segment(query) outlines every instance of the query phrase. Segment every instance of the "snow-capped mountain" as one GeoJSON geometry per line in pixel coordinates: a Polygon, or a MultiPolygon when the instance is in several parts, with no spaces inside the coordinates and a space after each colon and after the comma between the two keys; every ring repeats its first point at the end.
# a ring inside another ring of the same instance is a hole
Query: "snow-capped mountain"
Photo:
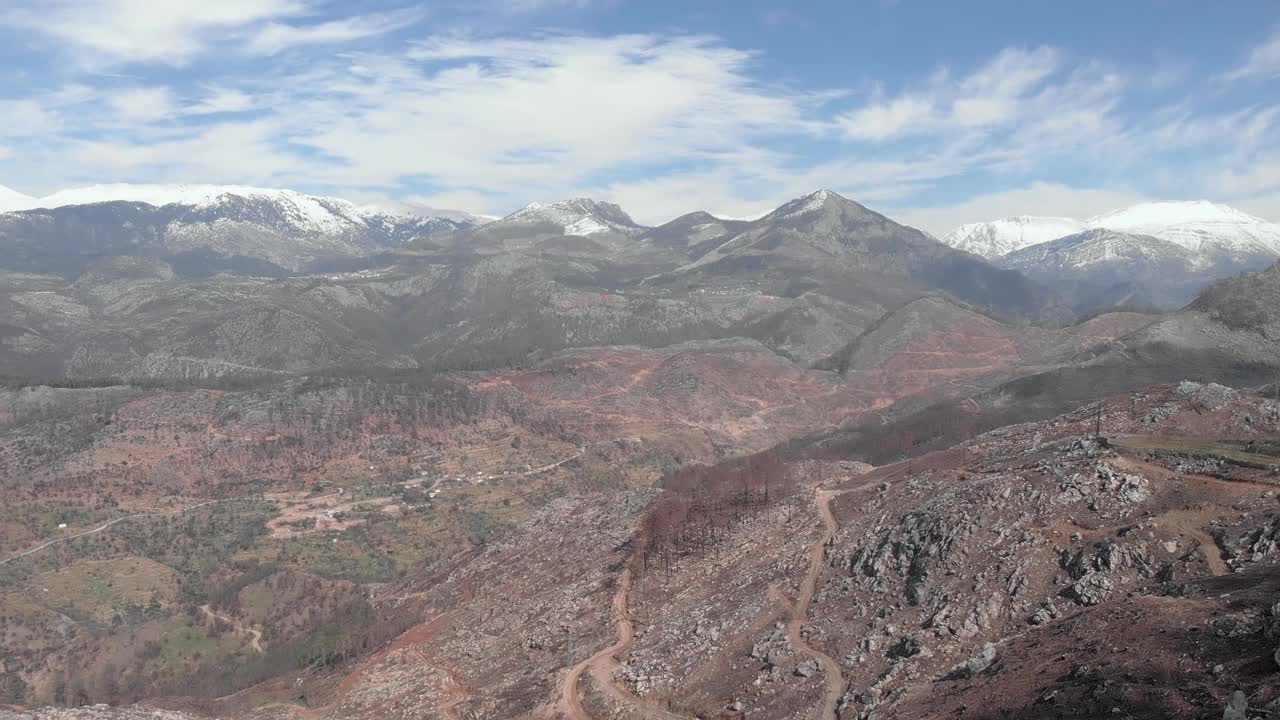
{"type": "Polygon", "coordinates": [[[1195,262],[1195,253],[1177,244],[1148,235],[1120,232],[1104,228],[1095,228],[1014,251],[1000,258],[998,264],[1004,267],[1021,270],[1025,272],[1067,268],[1086,270],[1103,265],[1118,266],[1149,262],[1176,261],[1188,268],[1195,262]]]}
{"type": "MultiPolygon", "coordinates": [[[[1095,228],[1016,251],[993,261],[997,265],[1018,271],[1038,282],[1056,288],[1078,313],[1120,305],[1148,306],[1163,309],[1176,309],[1191,301],[1204,287],[1217,280],[1236,274],[1241,269],[1235,262],[1205,263],[1203,254],[1165,239],[1103,228],[1095,228]]],[[[1247,269],[1267,267],[1274,259],[1263,258],[1247,269]]]]}
{"type": "Polygon", "coordinates": [[[31,208],[36,199],[6,187],[0,185],[0,213],[26,209],[31,208]]]}
{"type": "Polygon", "coordinates": [[[32,268],[64,272],[71,268],[45,266],[37,259],[60,260],[128,254],[179,258],[193,264],[196,257],[211,271],[234,268],[256,272],[298,272],[320,261],[361,256],[399,246],[417,237],[472,227],[471,223],[442,218],[395,214],[333,198],[311,196],[290,190],[210,185],[117,185],[94,186],[63,191],[31,202],[28,209],[0,214],[0,252],[11,251],[33,263],[32,268]]]}
{"type": "Polygon", "coordinates": [[[596,201],[586,198],[576,198],[552,203],[532,203],[518,211],[488,225],[489,229],[498,226],[514,226],[545,227],[563,235],[585,236],[609,232],[632,234],[646,229],[634,220],[616,204],[596,201]]]}
{"type": "Polygon", "coordinates": [[[992,261],[1002,267],[1018,271],[1040,283],[1057,289],[1076,312],[1086,312],[1100,308],[1128,305],[1172,309],[1185,305],[1209,282],[1233,273],[1229,269],[1218,273],[1212,268],[1199,268],[1197,254],[1174,243],[1154,237],[1096,228],[1018,250],[992,261]]]}
{"type": "Polygon", "coordinates": [[[1224,205],[1204,201],[1144,203],[1082,220],[1023,216],[961,226],[941,239],[947,244],[986,257],[997,265],[1018,271],[1063,293],[1077,310],[1090,310],[1120,303],[1142,304],[1168,308],[1180,307],[1211,282],[1247,270],[1262,270],[1280,259],[1280,226],[1224,205]]]}
{"type": "Polygon", "coordinates": [[[1245,260],[1252,256],[1280,257],[1280,225],[1265,220],[1224,205],[1203,201],[1149,202],[1082,220],[1067,218],[1021,216],[959,226],[941,239],[949,245],[989,258],[996,258],[1031,246],[1090,229],[1102,228],[1137,235],[1145,235],[1166,240],[1194,253],[1200,265],[1215,264],[1231,258],[1245,260]]]}
{"type": "Polygon", "coordinates": [[[996,258],[1021,249],[1081,231],[1088,227],[1085,223],[1071,218],[1030,216],[1025,215],[962,225],[940,239],[943,243],[988,259],[996,258]]]}
{"type": "Polygon", "coordinates": [[[1225,205],[1202,201],[1182,202],[1152,202],[1097,216],[1087,221],[1089,226],[1149,235],[1170,241],[1203,256],[1222,254],[1233,256],[1260,254],[1280,257],[1280,225],[1264,220],[1225,205]]]}
{"type": "Polygon", "coordinates": [[[30,201],[24,209],[50,209],[115,202],[144,203],[158,208],[178,206],[198,215],[220,215],[242,211],[248,206],[273,216],[273,221],[286,224],[299,232],[331,234],[404,225],[416,226],[431,230],[452,229],[471,224],[438,217],[392,212],[369,206],[362,207],[341,199],[307,195],[293,190],[227,185],[173,185],[105,184],[65,190],[30,201]]]}

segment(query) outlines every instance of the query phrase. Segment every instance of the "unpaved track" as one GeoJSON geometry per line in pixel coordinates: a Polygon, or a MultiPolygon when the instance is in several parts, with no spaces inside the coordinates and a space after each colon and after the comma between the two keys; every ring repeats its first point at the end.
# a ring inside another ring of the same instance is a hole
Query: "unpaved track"
{"type": "Polygon", "coordinates": [[[643,713],[643,717],[665,720],[688,720],[685,716],[677,715],[641,702],[629,693],[618,687],[614,681],[614,674],[621,664],[617,657],[629,649],[634,640],[634,626],[627,611],[632,583],[631,569],[627,567],[622,574],[612,602],[617,638],[614,643],[574,666],[561,682],[557,709],[568,720],[593,720],[581,702],[580,682],[584,673],[590,672],[595,685],[610,696],[614,701],[624,706],[635,706],[643,713]]]}
{"type": "Polygon", "coordinates": [[[791,608],[786,628],[790,642],[802,653],[819,662],[823,668],[825,683],[823,700],[819,716],[820,720],[836,720],[836,710],[837,704],[845,689],[845,684],[839,664],[835,659],[809,644],[800,632],[805,621],[825,563],[825,548],[831,541],[839,527],[831,511],[830,503],[834,493],[817,488],[815,492],[815,501],[823,526],[823,532],[818,541],[811,545],[809,551],[809,567],[797,597],[791,608]]]}
{"type": "Polygon", "coordinates": [[[562,681],[559,708],[568,720],[592,720],[581,701],[579,686],[582,675],[600,662],[612,658],[628,649],[634,639],[634,628],[626,614],[626,607],[632,581],[631,569],[627,567],[622,575],[612,603],[615,620],[617,639],[614,643],[574,666],[562,681]]]}
{"type": "Polygon", "coordinates": [[[233,618],[223,614],[219,613],[212,609],[210,605],[207,604],[200,606],[200,610],[208,617],[216,621],[221,621],[235,629],[238,633],[250,635],[250,644],[253,650],[259,654],[264,654],[265,652],[261,642],[262,638],[262,632],[257,629],[243,625],[233,618]]]}
{"type": "Polygon", "coordinates": [[[215,504],[247,499],[255,496],[244,496],[242,497],[230,498],[206,501],[186,508],[176,510],[148,513],[139,513],[121,517],[106,523],[98,527],[72,535],[53,540],[0,561],[0,566],[35,553],[48,547],[104,531],[117,524],[134,519],[167,516],[181,514],[203,507],[215,504]]]}
{"type": "Polygon", "coordinates": [[[422,663],[445,675],[444,693],[448,700],[438,704],[435,708],[449,720],[462,720],[457,707],[471,698],[472,693],[463,682],[459,674],[453,669],[433,661],[430,656],[420,648],[414,648],[415,654],[422,663]]]}

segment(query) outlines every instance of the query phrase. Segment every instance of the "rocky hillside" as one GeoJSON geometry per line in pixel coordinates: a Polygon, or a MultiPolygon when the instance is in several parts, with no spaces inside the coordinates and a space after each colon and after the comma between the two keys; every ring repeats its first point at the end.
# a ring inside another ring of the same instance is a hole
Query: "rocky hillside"
{"type": "Polygon", "coordinates": [[[697,283],[719,288],[751,283],[779,294],[794,294],[812,289],[845,302],[872,302],[895,305],[926,287],[945,291],[960,299],[1012,314],[1035,316],[1045,313],[1050,302],[1046,293],[1017,273],[999,270],[967,253],[956,251],[914,229],[906,227],[830,191],[824,190],[793,201],[714,240],[703,241],[704,251],[655,283],[697,283]]]}
{"type": "Polygon", "coordinates": [[[998,384],[964,398],[923,406],[913,400],[885,410],[887,423],[879,427],[865,426],[844,431],[818,441],[839,452],[853,451],[881,458],[893,456],[888,437],[909,433],[918,446],[945,447],[956,441],[965,429],[988,429],[1018,422],[1045,418],[1094,400],[1101,393],[1126,391],[1153,383],[1167,383],[1189,378],[1247,388],[1273,387],[1280,372],[1280,345],[1273,308],[1280,286],[1280,271],[1274,266],[1265,272],[1248,273],[1215,284],[1184,309],[1144,324],[1130,332],[1081,350],[1054,366],[998,384]]]}
{"type": "MultiPolygon", "coordinates": [[[[1117,395],[1067,415],[985,433],[944,451],[873,467],[848,458],[783,462],[765,455],[669,476],[664,490],[558,499],[511,533],[465,559],[415,574],[378,590],[372,604],[408,625],[398,637],[327,673],[294,672],[252,691],[200,705],[202,712],[225,718],[322,717],[521,717],[788,718],[1125,716],[1138,718],[1217,717],[1229,706],[1264,713],[1278,703],[1274,592],[1280,580],[1275,501],[1280,458],[1264,448],[1280,431],[1280,405],[1222,387],[1186,382],[1117,395]],[[1093,436],[1099,422],[1108,440],[1093,436]]],[[[127,718],[138,709],[35,710],[36,717],[127,718]]]]}
{"type": "Polygon", "coordinates": [[[202,205],[115,203],[66,207],[0,216],[0,227],[11,222],[12,264],[22,271],[0,271],[0,301],[7,309],[0,341],[0,374],[13,377],[208,380],[353,367],[454,369],[499,367],[531,361],[568,348],[622,345],[659,346],[734,338],[757,340],[797,365],[822,364],[894,307],[940,291],[1012,317],[1053,313],[1041,292],[1019,274],[993,267],[830,193],[818,193],[785,205],[757,222],[725,221],[697,214],[649,231],[635,224],[616,206],[584,200],[530,207],[483,227],[430,234],[391,254],[367,255],[428,228],[342,213],[350,209],[315,198],[218,195],[202,205]],[[279,278],[283,251],[295,253],[289,265],[345,256],[348,271],[279,278]],[[216,251],[202,239],[186,244],[196,226],[236,235],[216,251]],[[316,210],[302,224],[289,207],[316,210]],[[233,229],[253,225],[252,237],[233,229]]]}
{"type": "Polygon", "coordinates": [[[1167,240],[1103,229],[1094,229],[1017,250],[995,260],[999,266],[1017,270],[1037,282],[1071,293],[1070,304],[1076,312],[1123,306],[1174,309],[1184,306],[1211,282],[1238,272],[1235,267],[1201,266],[1193,252],[1167,240]]]}

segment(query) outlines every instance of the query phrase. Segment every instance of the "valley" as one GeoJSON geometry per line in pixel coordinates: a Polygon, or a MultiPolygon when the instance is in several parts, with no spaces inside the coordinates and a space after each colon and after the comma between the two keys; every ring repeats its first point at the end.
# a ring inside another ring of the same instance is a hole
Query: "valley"
{"type": "MultiPolygon", "coordinates": [[[[1277,371],[1277,266],[1196,288],[1185,307],[1169,311],[1109,301],[1085,315],[1060,284],[996,266],[823,190],[752,220],[721,220],[704,213],[645,228],[615,205],[583,199],[533,205],[498,221],[419,232],[408,243],[342,249],[336,270],[186,272],[163,244],[123,254],[116,245],[75,269],[26,255],[0,269],[0,370],[7,379],[0,401],[0,702],[24,718],[322,718],[823,718],[1064,716],[1071,707],[1143,717],[1196,716],[1223,706],[1234,683],[1265,704],[1279,691],[1257,664],[1272,651],[1270,602],[1280,405],[1264,396],[1277,371]],[[1161,636],[1146,655],[1155,675],[1125,659],[1145,632],[1161,636]],[[1207,589],[1233,581],[1232,601],[1207,589]],[[1203,634],[1170,633],[1173,618],[1203,634]]],[[[289,195],[200,193],[200,212],[234,213],[267,201],[353,213],[347,206],[289,195]]],[[[93,223],[113,212],[159,213],[143,201],[66,208],[93,223]]]]}

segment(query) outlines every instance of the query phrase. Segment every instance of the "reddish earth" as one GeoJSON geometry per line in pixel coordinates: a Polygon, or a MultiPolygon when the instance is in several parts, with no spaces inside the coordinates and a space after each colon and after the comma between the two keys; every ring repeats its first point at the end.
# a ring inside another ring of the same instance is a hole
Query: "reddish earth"
{"type": "Polygon", "coordinates": [[[865,717],[1219,717],[1230,693],[1240,687],[1252,708],[1280,707],[1274,651],[1280,640],[1274,597],[1280,589],[1280,479],[1265,468],[1228,464],[1216,457],[1248,441],[1280,436],[1280,405],[1216,387],[1158,386],[1108,398],[1101,406],[1104,427],[1143,440],[1142,447],[1105,447],[1091,439],[1098,408],[989,432],[958,447],[871,470],[854,462],[798,460],[784,469],[798,489],[761,505],[744,505],[728,524],[692,525],[691,540],[665,561],[641,563],[632,553],[636,529],[654,505],[654,491],[577,496],[553,501],[510,537],[379,591],[376,602],[384,611],[421,619],[412,629],[334,676],[332,693],[311,710],[276,704],[235,716],[367,718],[752,718],[756,720],[865,717]]]}
{"type": "MultiPolygon", "coordinates": [[[[597,602],[598,648],[561,674],[536,713],[579,720],[622,714],[629,717],[738,717],[736,706],[753,718],[848,717],[875,706],[879,717],[1037,717],[1080,706],[1146,718],[1158,710],[1179,717],[1222,706],[1228,690],[1211,672],[1215,663],[1238,666],[1257,694],[1272,692],[1252,664],[1270,656],[1266,640],[1199,642],[1173,629],[1194,625],[1211,634],[1250,626],[1241,611],[1267,613],[1262,598],[1235,603],[1212,596],[1182,600],[1162,596],[1170,592],[1201,593],[1218,576],[1252,588],[1266,580],[1278,556],[1248,560],[1232,549],[1275,514],[1275,485],[1183,473],[1172,483],[1168,468],[1137,451],[1091,450],[1077,444],[1092,417],[1085,412],[991,433],[960,448],[865,472],[834,463],[800,463],[792,469],[811,489],[779,503],[704,553],[683,557],[671,576],[636,578],[619,568],[610,593],[587,593],[597,602]],[[1083,605],[1065,595],[1074,581],[1063,553],[1108,559],[1094,571],[1112,585],[1097,605],[1083,605]],[[965,679],[943,679],[989,641],[995,658],[965,679]],[[909,594],[911,552],[926,571],[924,582],[909,594]],[[877,563],[876,576],[848,573],[850,558],[877,563]],[[778,602],[785,605],[782,636],[768,634],[778,602]],[[1028,623],[1028,615],[1051,604],[1057,607],[1041,626],[1028,623]],[[795,667],[817,659],[819,677],[800,677],[795,667]],[[762,642],[779,673],[752,654],[762,642]],[[823,531],[806,541],[802,526],[815,524],[823,531]],[[1188,681],[1204,689],[1187,694],[1188,681]]],[[[1195,400],[1168,386],[1109,399],[1103,418],[1114,427],[1139,426],[1184,438],[1183,417],[1196,415],[1195,400]],[[1169,414],[1153,428],[1145,419],[1158,407],[1169,414]]],[[[1280,408],[1242,396],[1215,410],[1219,440],[1280,430],[1280,408]]],[[[484,703],[481,691],[457,707],[465,716],[520,716],[519,705],[484,703]]],[[[472,612],[474,637],[485,637],[490,622],[472,612]]],[[[483,688],[486,670],[472,676],[459,668],[473,688],[483,688]]],[[[437,654],[452,646],[437,636],[427,643],[437,654]]]]}

